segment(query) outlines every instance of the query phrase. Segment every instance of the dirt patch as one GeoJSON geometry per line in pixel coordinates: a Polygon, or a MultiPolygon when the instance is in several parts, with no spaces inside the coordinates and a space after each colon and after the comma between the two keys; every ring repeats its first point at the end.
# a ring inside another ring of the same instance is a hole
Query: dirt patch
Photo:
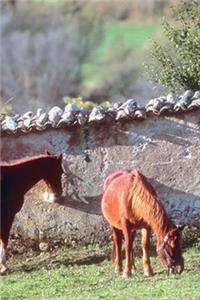
{"type": "Polygon", "coordinates": [[[19,255],[21,254],[9,255],[8,265],[9,269],[8,273],[17,272],[15,271],[25,272],[29,272],[41,269],[41,268],[48,269],[53,267],[57,267],[63,265],[68,266],[79,265],[77,266],[84,265],[88,265],[100,263],[109,257],[107,253],[99,253],[94,252],[90,254],[88,252],[84,252],[80,250],[78,253],[76,249],[74,253],[72,253],[73,249],[66,249],[63,248],[58,251],[49,252],[43,253],[44,252],[38,253],[36,252],[19,255]]]}
{"type": "MultiPolygon", "coordinates": [[[[62,247],[73,248],[87,246],[87,244],[79,244],[73,239],[69,244],[69,241],[64,239],[56,240],[57,239],[43,241],[30,239],[24,239],[20,236],[11,236],[9,240],[8,249],[8,254],[11,256],[16,254],[20,254],[29,252],[36,252],[36,254],[44,252],[40,250],[40,243],[43,242],[47,243],[49,252],[53,252],[56,251],[62,247]]],[[[186,226],[183,231],[182,236],[183,243],[183,248],[191,247],[195,245],[199,241],[200,237],[200,231],[197,227],[186,226]]],[[[136,238],[134,242],[134,250],[135,254],[140,255],[141,253],[141,233],[142,232],[138,231],[136,238]]],[[[155,249],[156,238],[154,234],[152,234],[151,245],[151,250],[155,249]]],[[[98,247],[106,245],[110,242],[106,241],[106,243],[100,243],[96,244],[98,247]]],[[[111,243],[111,238],[110,241],[111,243]]]]}

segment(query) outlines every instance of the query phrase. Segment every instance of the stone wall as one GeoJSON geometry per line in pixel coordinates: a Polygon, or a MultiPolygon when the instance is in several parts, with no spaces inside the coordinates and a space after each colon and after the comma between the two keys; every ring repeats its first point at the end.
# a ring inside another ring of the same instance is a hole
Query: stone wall
{"type": "Polygon", "coordinates": [[[46,238],[63,239],[67,241],[76,240],[80,242],[88,242],[102,240],[109,236],[109,230],[101,214],[100,204],[103,182],[107,175],[116,170],[128,168],[137,168],[149,178],[169,213],[176,222],[200,227],[200,110],[194,112],[182,113],[175,116],[155,116],[139,121],[105,121],[78,126],[55,129],[51,128],[41,131],[32,131],[27,134],[4,135],[1,139],[2,160],[8,160],[40,154],[46,149],[53,153],[65,153],[63,161],[68,172],[63,179],[65,197],[64,202],[51,204],[43,201],[43,193],[45,186],[43,182],[39,183],[27,193],[23,208],[16,216],[12,229],[12,234],[19,234],[23,237],[36,239],[46,238]]]}

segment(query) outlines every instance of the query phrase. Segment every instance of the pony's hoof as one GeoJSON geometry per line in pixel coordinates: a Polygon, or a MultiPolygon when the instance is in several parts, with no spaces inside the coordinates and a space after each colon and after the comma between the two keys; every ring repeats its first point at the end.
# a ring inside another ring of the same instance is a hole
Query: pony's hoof
{"type": "Polygon", "coordinates": [[[8,269],[6,266],[2,265],[0,269],[0,275],[5,275],[8,269]]]}
{"type": "Polygon", "coordinates": [[[153,272],[149,271],[151,272],[147,271],[145,272],[144,273],[145,278],[146,277],[150,277],[153,276],[153,272]]]}
{"type": "Polygon", "coordinates": [[[123,272],[122,278],[126,279],[130,279],[132,276],[132,272],[123,272]]]}
{"type": "Polygon", "coordinates": [[[122,272],[122,270],[116,269],[115,270],[115,274],[116,274],[120,275],[122,272]]]}
{"type": "Polygon", "coordinates": [[[132,271],[132,275],[135,275],[137,273],[137,269],[135,268],[133,268],[132,271]]]}
{"type": "Polygon", "coordinates": [[[153,271],[151,270],[145,270],[144,273],[145,278],[146,277],[150,277],[153,276],[153,271]]]}

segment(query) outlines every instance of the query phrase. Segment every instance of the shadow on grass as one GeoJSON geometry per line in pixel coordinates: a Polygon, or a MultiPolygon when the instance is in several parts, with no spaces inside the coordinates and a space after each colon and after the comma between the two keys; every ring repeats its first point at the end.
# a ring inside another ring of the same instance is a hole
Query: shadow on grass
{"type": "Polygon", "coordinates": [[[13,263],[11,267],[12,268],[8,270],[6,274],[9,274],[17,271],[18,272],[26,272],[28,273],[33,271],[37,271],[43,269],[48,269],[61,266],[73,266],[78,265],[76,266],[87,265],[98,264],[102,262],[108,258],[108,254],[104,254],[98,255],[99,254],[94,254],[92,255],[88,255],[85,257],[79,258],[75,257],[77,258],[53,257],[49,256],[49,255],[43,258],[42,259],[39,255],[39,259],[37,256],[27,260],[24,262],[17,266],[13,263]]]}

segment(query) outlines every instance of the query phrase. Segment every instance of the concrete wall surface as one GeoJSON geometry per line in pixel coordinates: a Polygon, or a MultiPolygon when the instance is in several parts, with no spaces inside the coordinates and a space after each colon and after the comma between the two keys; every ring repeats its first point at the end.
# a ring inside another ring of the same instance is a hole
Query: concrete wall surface
{"type": "Polygon", "coordinates": [[[63,179],[65,198],[61,204],[55,203],[51,204],[43,201],[43,193],[45,185],[42,181],[32,188],[26,195],[22,210],[17,214],[12,229],[12,233],[27,238],[44,238],[65,239],[69,241],[76,240],[80,242],[90,242],[104,240],[109,236],[110,232],[101,214],[100,203],[102,194],[103,180],[114,170],[137,168],[150,180],[171,217],[176,222],[200,227],[200,113],[198,111],[174,116],[154,116],[142,121],[105,122],[70,128],[48,129],[40,132],[32,131],[27,134],[6,135],[1,138],[2,160],[10,160],[27,156],[37,155],[43,152],[45,148],[54,153],[65,153],[62,163],[66,166],[67,172],[63,179]]]}

